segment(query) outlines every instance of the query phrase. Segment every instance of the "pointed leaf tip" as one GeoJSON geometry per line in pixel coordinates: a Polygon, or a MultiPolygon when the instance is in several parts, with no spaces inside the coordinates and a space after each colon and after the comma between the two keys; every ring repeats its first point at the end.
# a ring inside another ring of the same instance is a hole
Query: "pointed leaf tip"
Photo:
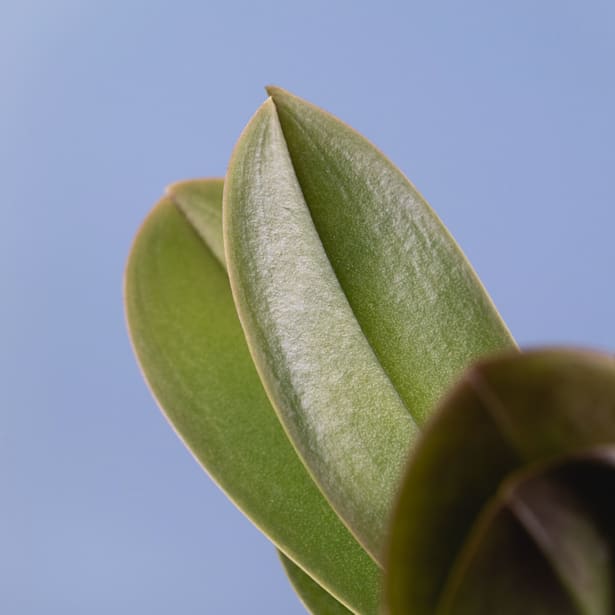
{"type": "Polygon", "coordinates": [[[179,209],[219,262],[225,267],[225,260],[221,229],[223,178],[206,178],[208,179],[187,180],[174,183],[167,187],[166,194],[179,209]]]}
{"type": "Polygon", "coordinates": [[[172,200],[182,194],[187,192],[191,192],[199,187],[214,186],[223,186],[223,177],[208,177],[206,178],[199,178],[180,180],[167,185],[164,191],[164,195],[172,199],[172,200]]]}
{"type": "Polygon", "coordinates": [[[289,94],[287,91],[282,88],[278,86],[272,85],[266,85],[265,89],[268,95],[273,98],[285,94],[289,94]]]}

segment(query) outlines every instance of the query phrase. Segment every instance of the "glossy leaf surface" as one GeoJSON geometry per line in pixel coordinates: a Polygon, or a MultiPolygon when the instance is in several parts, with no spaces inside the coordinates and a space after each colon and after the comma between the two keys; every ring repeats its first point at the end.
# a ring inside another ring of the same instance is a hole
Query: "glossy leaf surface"
{"type": "MultiPolygon", "coordinates": [[[[507,477],[531,465],[582,453],[594,447],[615,445],[615,357],[585,352],[553,350],[506,356],[485,361],[471,369],[443,402],[425,431],[423,439],[412,454],[392,520],[385,588],[386,607],[395,615],[411,612],[418,615],[435,613],[462,553],[467,552],[470,537],[478,519],[507,477]]],[[[484,542],[487,550],[498,543],[511,544],[510,536],[521,533],[514,518],[504,511],[502,524],[496,525],[491,542],[484,542]]],[[[494,577],[505,583],[503,568],[494,569],[494,577]]],[[[552,560],[549,568],[551,576],[562,576],[552,560]]],[[[555,515],[542,504],[542,516],[555,515]]],[[[533,492],[533,502],[541,501],[533,492]]]]}
{"type": "MultiPolygon", "coordinates": [[[[131,338],[142,369],[152,391],[172,425],[198,460],[231,498],[274,543],[340,600],[359,613],[375,613],[380,572],[348,532],[317,489],[297,457],[266,397],[251,360],[234,307],[225,270],[187,219],[169,199],[164,199],[149,216],[139,233],[132,250],[126,272],[126,308],[131,338]]],[[[182,210],[190,206],[184,199],[182,210]]],[[[204,207],[216,205],[210,201],[204,207]]]]}
{"type": "Polygon", "coordinates": [[[278,551],[283,566],[292,585],[305,607],[314,615],[349,615],[351,612],[338,601],[333,596],[327,592],[300,568],[278,551]]]}
{"type": "Polygon", "coordinates": [[[271,95],[246,128],[235,149],[226,180],[224,198],[225,247],[235,302],[258,372],[293,442],[323,492],[358,539],[376,560],[380,559],[387,519],[406,457],[432,404],[462,369],[479,356],[514,344],[471,268],[444,227],[408,180],[365,139],[326,113],[279,89],[270,89],[271,95]]]}

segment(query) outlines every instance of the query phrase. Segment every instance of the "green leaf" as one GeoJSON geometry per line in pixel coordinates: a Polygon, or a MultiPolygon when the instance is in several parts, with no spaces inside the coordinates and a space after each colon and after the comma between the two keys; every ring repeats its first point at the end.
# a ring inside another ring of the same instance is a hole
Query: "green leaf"
{"type": "MultiPolygon", "coordinates": [[[[376,613],[380,571],[344,527],[311,480],[287,438],[264,392],[252,363],[234,307],[225,270],[194,229],[202,229],[198,221],[194,227],[168,198],[161,201],[146,220],[135,241],[127,266],[125,288],[127,318],[133,345],[148,384],[170,422],[197,459],[229,496],[275,544],[337,598],[358,613],[376,613]]],[[[205,211],[215,206],[207,194],[219,194],[220,184],[194,184],[194,206],[205,211]]],[[[182,210],[190,209],[186,190],[174,188],[175,195],[183,204],[182,210]]],[[[201,221],[212,218],[198,213],[201,221]]]]}
{"type": "Polygon", "coordinates": [[[236,147],[228,170],[224,200],[225,243],[234,298],[256,367],[286,429],[309,470],[338,514],[375,559],[380,560],[387,519],[406,457],[431,406],[462,369],[479,356],[515,345],[463,254],[421,196],[397,168],[360,135],[326,113],[281,90],[271,88],[272,97],[264,103],[245,130],[236,147]]]}
{"type": "Polygon", "coordinates": [[[615,612],[615,496],[615,447],[592,450],[578,456],[532,467],[505,480],[497,495],[481,514],[453,571],[437,612],[440,615],[494,613],[513,615],[524,612],[565,615],[609,615],[615,612]]]}
{"type": "Polygon", "coordinates": [[[167,194],[179,208],[194,228],[221,265],[226,269],[222,233],[222,201],[224,180],[220,178],[216,179],[202,179],[177,182],[167,188],[167,194]]]}
{"type": "MultiPolygon", "coordinates": [[[[469,370],[440,406],[411,457],[392,519],[386,568],[385,599],[389,611],[395,615],[411,612],[418,615],[435,613],[449,582],[471,542],[470,537],[480,515],[508,476],[531,465],[582,453],[594,447],[615,444],[615,358],[609,355],[559,350],[548,350],[504,356],[483,362],[469,370]]],[[[503,541],[515,530],[505,518],[488,547],[503,541]]],[[[543,506],[543,517],[551,513],[543,506]]],[[[503,576],[497,583],[506,583],[503,576]]]]}
{"type": "Polygon", "coordinates": [[[351,612],[327,592],[302,570],[280,552],[278,552],[281,561],[288,577],[293,587],[308,611],[314,615],[349,615],[351,612]]]}

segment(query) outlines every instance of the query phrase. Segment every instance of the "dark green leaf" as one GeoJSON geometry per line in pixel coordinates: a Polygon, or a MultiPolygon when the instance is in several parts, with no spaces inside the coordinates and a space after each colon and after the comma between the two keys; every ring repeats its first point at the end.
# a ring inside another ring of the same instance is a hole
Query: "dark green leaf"
{"type": "MultiPolygon", "coordinates": [[[[529,465],[579,453],[596,446],[615,444],[615,360],[612,356],[570,351],[555,350],[505,356],[483,362],[469,371],[441,405],[412,455],[392,521],[387,563],[386,602],[392,614],[433,615],[455,566],[466,545],[476,521],[505,478],[529,465]]],[[[498,536],[485,546],[491,549],[498,540],[504,541],[518,529],[507,511],[502,526],[497,527],[498,536]]]]}
{"type": "Polygon", "coordinates": [[[572,615],[611,615],[615,609],[615,448],[595,449],[588,453],[519,472],[505,481],[498,494],[481,514],[452,572],[437,615],[491,614],[514,615],[518,613],[572,615]]]}

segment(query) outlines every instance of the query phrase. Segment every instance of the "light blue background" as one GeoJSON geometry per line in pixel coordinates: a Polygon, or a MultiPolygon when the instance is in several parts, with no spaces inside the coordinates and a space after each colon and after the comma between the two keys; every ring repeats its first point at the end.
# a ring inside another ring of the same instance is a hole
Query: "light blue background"
{"type": "Polygon", "coordinates": [[[164,422],[140,377],[126,336],[121,297],[123,267],[134,232],[167,183],[183,178],[223,174],[234,142],[264,96],[262,85],[276,83],[330,110],[368,136],[409,175],[450,228],[474,264],[520,344],[566,343],[615,349],[614,232],[615,3],[603,1],[326,2],[174,2],[168,1],[4,0],[0,9],[0,172],[2,203],[0,230],[0,374],[0,612],[10,614],[169,614],[302,613],[302,608],[288,588],[271,547],[213,486],[164,422]]]}

